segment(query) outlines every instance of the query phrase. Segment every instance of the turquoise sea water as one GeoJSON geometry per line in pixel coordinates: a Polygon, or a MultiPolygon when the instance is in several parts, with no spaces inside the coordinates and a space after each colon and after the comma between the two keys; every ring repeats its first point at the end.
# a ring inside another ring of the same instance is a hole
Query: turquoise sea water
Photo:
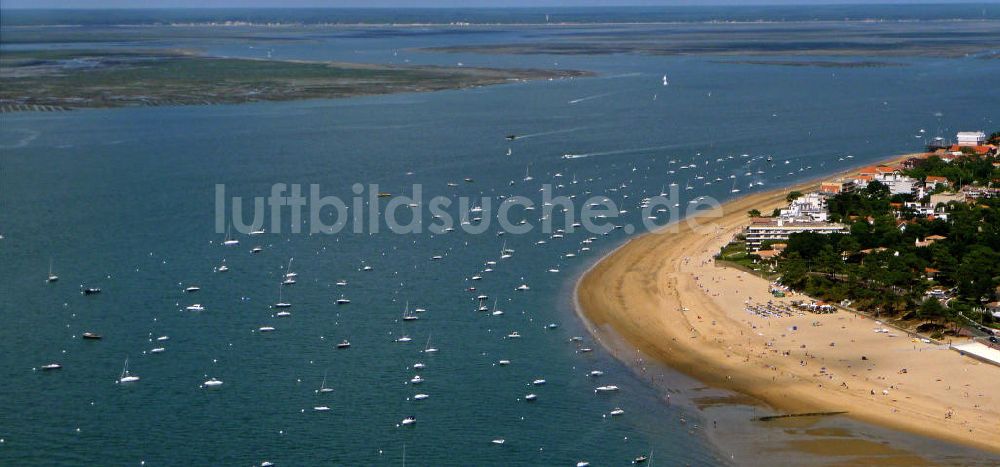
{"type": "MultiPolygon", "coordinates": [[[[425,201],[432,196],[529,196],[539,204],[542,183],[580,199],[603,193],[629,212],[614,223],[639,224],[639,202],[673,182],[695,188],[681,191],[680,206],[701,195],[728,200],[734,174],[743,193],[768,189],[923,147],[924,136],[949,136],[959,129],[996,129],[998,61],[977,59],[894,59],[907,66],[874,68],[781,67],[724,63],[702,57],[445,55],[410,51],[410,47],[469,43],[460,35],[361,38],[330,35],[267,45],[276,58],[512,66],[554,66],[596,71],[596,78],[522,83],[447,92],[231,106],[157,107],[0,115],[0,350],[4,354],[0,392],[0,464],[249,465],[268,459],[280,465],[400,465],[405,447],[409,465],[573,465],[583,459],[597,465],[622,465],[652,449],[659,465],[727,463],[732,460],[705,438],[701,415],[684,406],[662,404],[663,391],[640,380],[595,344],[571,308],[571,283],[591,262],[628,237],[619,229],[606,236],[577,232],[555,239],[541,233],[497,236],[495,222],[486,234],[371,234],[238,236],[240,245],[225,249],[215,228],[215,186],[225,183],[228,196],[268,196],[273,183],[321,184],[323,194],[350,197],[352,183],[377,183],[382,191],[410,193],[412,183],[422,183],[425,201]],[[299,282],[283,290],[293,316],[274,318],[279,282],[291,257],[299,282]],[[479,292],[497,298],[502,317],[475,311],[479,292]],[[126,386],[115,383],[126,357],[140,382],[126,386]],[[400,321],[405,303],[426,309],[414,323],[400,321]],[[745,177],[747,153],[766,174],[745,177]],[[198,387],[211,376],[226,382],[216,391],[198,387]],[[617,384],[618,394],[594,394],[596,385],[617,384]],[[34,370],[54,360],[65,367],[55,373],[34,370]],[[98,343],[79,339],[84,330],[105,335],[98,343]],[[81,296],[80,286],[103,288],[101,295],[81,296]],[[59,282],[44,282],[50,259],[59,282]],[[316,394],[325,373],[332,393],[316,394]],[[416,426],[396,427],[405,416],[416,416],[416,426]],[[440,353],[421,353],[429,337],[440,353]],[[510,259],[499,259],[503,244],[515,251],[510,259]],[[626,411],[620,418],[604,416],[616,406],[626,411]],[[417,372],[426,379],[419,386],[407,383],[417,372]],[[187,295],[181,289],[194,283],[203,290],[187,295]],[[402,333],[413,337],[412,343],[392,342],[402,333]],[[353,344],[347,351],[334,348],[344,338],[353,344]],[[528,136],[509,143],[503,137],[510,133],[528,136]],[[206,312],[183,310],[197,301],[206,312]],[[347,306],[333,304],[342,295],[352,300],[347,306]],[[261,326],[275,326],[271,334],[255,332],[261,326]],[[230,272],[212,272],[224,260],[230,272]],[[687,174],[678,165],[699,164],[687,174]]],[[[229,40],[202,42],[207,53],[260,57],[260,42],[229,40]]],[[[531,29],[482,33],[477,40],[496,43],[537,34],[531,29]]],[[[514,214],[537,220],[542,209],[514,214]]]]}

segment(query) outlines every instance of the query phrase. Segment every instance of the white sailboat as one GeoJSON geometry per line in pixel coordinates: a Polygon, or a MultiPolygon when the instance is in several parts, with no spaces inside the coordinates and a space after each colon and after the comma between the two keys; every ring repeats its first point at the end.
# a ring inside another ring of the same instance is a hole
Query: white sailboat
{"type": "Polygon", "coordinates": [[[438,349],[430,345],[431,339],[431,335],[429,335],[423,351],[425,353],[437,353],[438,349]]]}
{"type": "Polygon", "coordinates": [[[124,365],[123,370],[118,380],[119,383],[129,383],[139,381],[141,377],[134,375],[130,374],[128,370],[128,358],[126,358],[124,365]]]}
{"type": "Polygon", "coordinates": [[[53,262],[51,258],[50,260],[49,269],[47,277],[47,282],[51,283],[57,281],[59,279],[57,275],[53,274],[53,262]]]}
{"type": "Polygon", "coordinates": [[[317,391],[317,393],[326,393],[333,392],[333,388],[330,388],[326,386],[327,374],[325,371],[324,376],[324,377],[322,381],[321,386],[317,391]]]}
{"type": "Polygon", "coordinates": [[[512,250],[508,250],[506,247],[506,242],[504,239],[501,250],[501,259],[506,259],[511,257],[512,255],[512,250]]]}
{"type": "Polygon", "coordinates": [[[222,245],[227,246],[234,246],[239,244],[239,241],[235,239],[231,238],[231,231],[230,233],[231,223],[227,228],[226,232],[226,236],[223,242],[222,241],[222,245]]]}
{"type": "Polygon", "coordinates": [[[408,300],[406,303],[402,318],[403,321],[414,321],[419,319],[419,317],[414,314],[409,313],[408,300]]]}
{"type": "Polygon", "coordinates": [[[273,306],[276,308],[288,308],[292,306],[291,304],[283,301],[282,298],[282,291],[283,287],[279,284],[279,298],[278,302],[273,306]]]}
{"type": "Polygon", "coordinates": [[[533,177],[531,177],[529,172],[530,168],[530,165],[526,167],[526,174],[524,178],[523,177],[523,181],[532,181],[533,179],[533,177]]]}

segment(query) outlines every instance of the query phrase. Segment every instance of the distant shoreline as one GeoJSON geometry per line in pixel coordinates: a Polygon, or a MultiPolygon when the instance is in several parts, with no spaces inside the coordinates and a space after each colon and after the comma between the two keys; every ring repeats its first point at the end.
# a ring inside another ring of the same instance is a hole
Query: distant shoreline
{"type": "Polygon", "coordinates": [[[346,98],[360,96],[448,90],[536,80],[549,80],[594,76],[592,72],[568,70],[433,66],[429,65],[396,65],[206,56],[183,50],[121,49],[117,50],[46,50],[12,51],[5,54],[0,65],[0,113],[28,111],[60,111],[84,108],[109,108],[146,106],[235,104],[256,102],[346,98]],[[88,63],[90,67],[67,66],[66,63],[88,63]]]}
{"type": "MultiPolygon", "coordinates": [[[[112,23],[92,24],[78,23],[56,24],[14,24],[2,25],[3,28],[55,28],[78,27],[210,27],[229,28],[250,27],[271,28],[330,27],[451,27],[459,28],[476,27],[568,27],[591,26],[646,26],[669,25],[704,25],[813,24],[918,23],[971,23],[1000,21],[1000,18],[952,18],[930,19],[899,19],[865,18],[836,20],[829,19],[759,20],[713,20],[629,22],[509,22],[448,22],[444,23],[428,22],[397,23],[393,22],[343,22],[302,23],[298,22],[257,22],[223,21],[160,23],[112,23]]],[[[26,9],[4,9],[4,11],[29,11],[26,9]]],[[[54,9],[45,11],[68,12],[75,11],[54,9]]]]}

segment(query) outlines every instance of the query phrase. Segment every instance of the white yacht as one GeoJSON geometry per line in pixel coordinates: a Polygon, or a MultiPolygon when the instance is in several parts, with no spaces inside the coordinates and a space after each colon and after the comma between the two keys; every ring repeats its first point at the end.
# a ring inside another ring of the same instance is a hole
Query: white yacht
{"type": "Polygon", "coordinates": [[[204,311],[205,309],[204,305],[198,304],[193,304],[186,307],[187,312],[188,311],[204,311]]]}

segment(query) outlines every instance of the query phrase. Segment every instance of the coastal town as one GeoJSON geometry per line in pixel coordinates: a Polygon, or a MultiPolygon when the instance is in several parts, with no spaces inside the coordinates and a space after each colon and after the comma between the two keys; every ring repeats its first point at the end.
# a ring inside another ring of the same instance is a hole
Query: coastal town
{"type": "MultiPolygon", "coordinates": [[[[772,280],[772,293],[777,297],[799,292],[810,298],[793,302],[798,309],[816,312],[843,310],[866,313],[922,338],[953,342],[955,351],[1000,366],[1000,279],[996,243],[1000,237],[1000,163],[997,152],[1000,133],[958,132],[955,144],[946,144],[938,137],[928,147],[928,152],[869,167],[820,183],[814,192],[788,192],[787,205],[764,217],[757,209],[749,210],[750,222],[716,258],[720,263],[741,267],[772,280]]],[[[768,312],[776,308],[748,305],[748,310],[768,312]]]]}

